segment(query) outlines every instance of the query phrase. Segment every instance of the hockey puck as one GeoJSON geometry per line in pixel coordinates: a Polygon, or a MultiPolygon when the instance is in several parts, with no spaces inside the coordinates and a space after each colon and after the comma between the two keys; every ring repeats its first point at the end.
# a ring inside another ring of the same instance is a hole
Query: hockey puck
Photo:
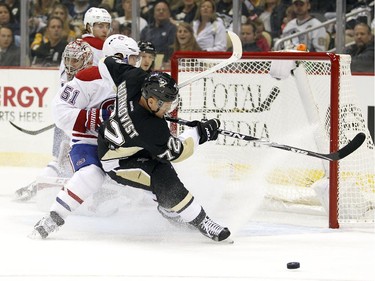
{"type": "Polygon", "coordinates": [[[287,268],[290,269],[296,269],[300,268],[300,263],[298,262],[291,262],[287,263],[287,268]]]}

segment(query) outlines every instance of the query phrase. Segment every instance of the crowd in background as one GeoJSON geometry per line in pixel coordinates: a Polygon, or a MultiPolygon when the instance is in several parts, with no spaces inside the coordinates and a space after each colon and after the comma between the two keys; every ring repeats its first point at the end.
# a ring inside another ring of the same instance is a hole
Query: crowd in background
{"type": "MultiPolygon", "coordinates": [[[[169,69],[171,55],[178,50],[203,51],[228,51],[232,48],[225,31],[233,29],[233,0],[140,0],[140,19],[139,26],[140,40],[153,42],[159,58],[157,68],[169,69]]],[[[85,12],[91,7],[100,7],[106,9],[112,16],[111,34],[120,33],[131,37],[132,19],[132,0],[30,0],[29,20],[30,66],[55,67],[60,64],[62,52],[67,44],[76,38],[80,38],[84,32],[83,19],[85,12]]],[[[241,18],[240,36],[245,52],[273,51],[277,40],[317,25],[335,16],[336,0],[319,1],[315,0],[240,0],[241,18]]],[[[345,48],[344,52],[352,56],[352,71],[361,72],[374,72],[374,23],[373,14],[374,0],[346,0],[346,13],[362,7],[368,7],[371,11],[371,20],[361,14],[352,18],[347,22],[345,43],[350,45],[345,48]],[[368,25],[368,19],[372,24],[368,25]]],[[[0,0],[0,66],[20,66],[20,0],[0,0]]],[[[293,48],[299,43],[306,44],[309,52],[335,50],[335,25],[323,27],[297,37],[281,45],[285,49],[293,48]]]]}

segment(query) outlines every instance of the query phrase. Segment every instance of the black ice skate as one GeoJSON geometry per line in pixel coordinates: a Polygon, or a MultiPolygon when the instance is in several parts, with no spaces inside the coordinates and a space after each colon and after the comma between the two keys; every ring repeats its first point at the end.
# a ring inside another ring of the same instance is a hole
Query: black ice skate
{"type": "MultiPolygon", "coordinates": [[[[200,232],[204,235],[210,238],[215,241],[223,241],[227,239],[230,235],[231,234],[228,228],[227,227],[223,227],[213,221],[207,216],[205,216],[205,218],[199,223],[197,227],[200,232]]],[[[233,242],[228,239],[228,242],[233,242]]]]}
{"type": "Polygon", "coordinates": [[[44,240],[51,232],[57,231],[61,225],[62,226],[64,224],[64,220],[55,212],[51,210],[50,214],[44,217],[34,226],[34,230],[30,236],[32,238],[38,237],[38,233],[44,240]]]}

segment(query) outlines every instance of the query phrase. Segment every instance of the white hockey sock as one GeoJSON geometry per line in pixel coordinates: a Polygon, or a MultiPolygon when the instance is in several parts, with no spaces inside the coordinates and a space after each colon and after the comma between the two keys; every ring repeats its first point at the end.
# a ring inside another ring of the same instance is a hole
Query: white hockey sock
{"type": "Polygon", "coordinates": [[[186,222],[191,222],[195,219],[197,218],[201,211],[202,207],[195,199],[193,199],[189,206],[188,206],[180,212],[179,213],[180,217],[186,222]]]}

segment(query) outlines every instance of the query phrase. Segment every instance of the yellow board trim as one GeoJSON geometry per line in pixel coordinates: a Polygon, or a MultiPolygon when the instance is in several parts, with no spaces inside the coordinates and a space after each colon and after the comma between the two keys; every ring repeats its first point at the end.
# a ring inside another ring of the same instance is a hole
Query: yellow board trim
{"type": "Polygon", "coordinates": [[[51,154],[32,153],[10,152],[1,152],[0,155],[0,166],[6,166],[29,167],[43,167],[47,165],[53,158],[51,154]]]}

